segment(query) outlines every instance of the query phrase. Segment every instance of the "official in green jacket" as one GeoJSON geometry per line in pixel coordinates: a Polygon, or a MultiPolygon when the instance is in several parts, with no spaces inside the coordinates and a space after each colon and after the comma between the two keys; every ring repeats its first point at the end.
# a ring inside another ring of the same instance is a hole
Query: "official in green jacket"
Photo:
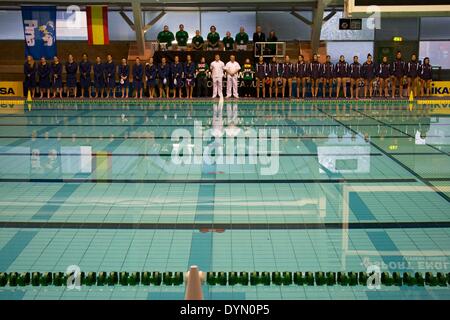
{"type": "Polygon", "coordinates": [[[159,32],[157,39],[161,48],[161,44],[166,43],[166,49],[167,49],[171,48],[172,44],[172,41],[176,40],[172,32],[170,30],[169,32],[169,27],[166,25],[165,24],[163,31],[159,32]]]}
{"type": "Polygon", "coordinates": [[[195,35],[192,39],[192,49],[195,50],[203,50],[204,42],[204,40],[202,36],[201,35],[199,30],[196,30],[196,34],[195,35]]]}
{"type": "Polygon", "coordinates": [[[207,36],[208,44],[208,50],[218,50],[219,48],[220,37],[219,33],[216,32],[216,28],[215,26],[211,26],[210,29],[210,34],[209,32],[207,36]]]}
{"type": "Polygon", "coordinates": [[[187,44],[189,37],[188,33],[184,30],[184,25],[182,24],[179,25],[179,30],[176,34],[175,37],[177,42],[178,48],[178,49],[183,50],[183,51],[187,49],[187,44]]]}
{"type": "Polygon", "coordinates": [[[240,27],[240,32],[236,34],[235,38],[236,48],[239,51],[243,50],[247,50],[247,45],[249,42],[249,37],[247,33],[245,31],[244,27],[240,27]]]}
{"type": "Polygon", "coordinates": [[[234,45],[235,41],[234,40],[232,36],[231,38],[231,33],[228,31],[227,31],[225,36],[222,41],[224,48],[225,51],[230,51],[234,50],[234,45]]]}

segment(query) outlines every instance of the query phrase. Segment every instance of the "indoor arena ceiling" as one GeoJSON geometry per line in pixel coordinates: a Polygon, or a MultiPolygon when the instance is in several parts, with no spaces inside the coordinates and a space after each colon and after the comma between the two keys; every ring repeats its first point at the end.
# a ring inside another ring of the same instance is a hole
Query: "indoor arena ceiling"
{"type": "MultiPolygon", "coordinates": [[[[228,0],[225,2],[222,0],[190,0],[186,1],[180,0],[140,0],[142,10],[174,10],[179,11],[196,9],[208,11],[212,10],[227,11],[279,11],[302,10],[309,10],[316,6],[317,1],[311,0],[298,0],[284,1],[262,0],[228,0]]],[[[18,1],[0,0],[0,6],[5,9],[10,8],[16,8],[21,4],[56,4],[61,6],[61,8],[65,8],[69,5],[78,5],[82,6],[88,4],[108,4],[111,10],[121,10],[131,8],[131,1],[117,0],[103,1],[99,0],[81,1],[77,2],[60,0],[29,0],[21,1],[19,5],[18,1]]],[[[343,0],[330,0],[325,2],[329,8],[343,8],[343,0]]]]}

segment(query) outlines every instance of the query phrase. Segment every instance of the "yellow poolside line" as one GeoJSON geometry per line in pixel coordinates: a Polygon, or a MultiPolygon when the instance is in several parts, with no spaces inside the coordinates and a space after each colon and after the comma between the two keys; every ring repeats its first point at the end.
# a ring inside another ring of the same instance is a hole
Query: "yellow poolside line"
{"type": "Polygon", "coordinates": [[[417,104],[421,105],[426,104],[450,104],[450,100],[416,100],[417,104]]]}
{"type": "Polygon", "coordinates": [[[24,104],[26,102],[23,100],[2,100],[4,99],[0,100],[0,105],[9,105],[13,104],[16,105],[20,104],[24,104]]]}
{"type": "MultiPolygon", "coordinates": [[[[124,99],[126,100],[118,99],[109,99],[111,100],[103,99],[47,99],[28,101],[25,99],[0,99],[0,104],[14,104],[37,103],[37,104],[45,102],[46,103],[78,103],[83,102],[87,103],[91,102],[98,103],[113,103],[111,104],[120,103],[153,103],[170,102],[175,104],[180,103],[203,103],[216,102],[216,100],[211,100],[207,98],[201,99],[179,99],[175,100],[167,99],[124,99]]],[[[262,104],[273,103],[301,103],[334,104],[375,104],[386,103],[390,104],[395,103],[395,104],[408,102],[408,100],[333,100],[335,99],[327,100],[317,100],[307,99],[303,100],[297,99],[286,100],[270,99],[259,100],[255,99],[251,99],[247,100],[226,100],[226,102],[237,102],[245,104],[252,103],[262,104]]],[[[422,100],[418,99],[413,101],[409,101],[409,103],[415,103],[418,105],[449,104],[450,104],[450,100],[440,100],[436,99],[428,100],[422,100]]]]}

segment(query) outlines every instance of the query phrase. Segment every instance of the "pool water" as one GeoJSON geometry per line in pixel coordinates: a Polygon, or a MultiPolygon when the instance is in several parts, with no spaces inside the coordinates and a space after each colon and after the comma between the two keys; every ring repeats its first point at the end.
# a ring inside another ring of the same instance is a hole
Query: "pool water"
{"type": "MultiPolygon", "coordinates": [[[[192,264],[204,271],[268,272],[279,271],[365,271],[369,265],[379,265],[382,271],[450,273],[450,114],[447,106],[411,104],[391,101],[354,102],[340,101],[208,101],[167,100],[163,101],[92,102],[56,101],[5,105],[0,112],[0,272],[65,272],[72,264],[84,271],[160,271],[185,272],[192,264]]],[[[450,299],[450,287],[384,286],[377,290],[362,286],[242,286],[213,286],[205,284],[203,288],[205,299],[450,299]]],[[[0,287],[0,299],[184,299],[184,286],[118,286],[82,286],[80,290],[53,286],[0,287]]]]}

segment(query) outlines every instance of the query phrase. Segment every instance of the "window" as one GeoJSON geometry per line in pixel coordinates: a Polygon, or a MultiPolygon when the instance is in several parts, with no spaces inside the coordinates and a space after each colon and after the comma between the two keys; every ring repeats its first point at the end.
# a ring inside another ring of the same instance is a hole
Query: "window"
{"type": "Polygon", "coordinates": [[[450,69],[450,41],[421,41],[419,45],[419,59],[423,61],[424,57],[430,57],[430,64],[434,66],[440,66],[444,69],[450,69]]]}
{"type": "Polygon", "coordinates": [[[202,34],[205,38],[209,31],[210,26],[214,25],[221,38],[223,38],[228,30],[230,31],[233,37],[238,33],[241,26],[243,26],[249,35],[250,40],[251,40],[253,33],[256,28],[256,12],[202,12],[201,15],[202,34]]]}
{"type": "Polygon", "coordinates": [[[433,40],[450,39],[450,17],[421,17],[421,23],[420,36],[421,40],[433,40]]]}
{"type": "MultiPolygon", "coordinates": [[[[362,19],[362,30],[339,30],[339,19],[343,17],[343,12],[337,12],[333,17],[326,22],[323,23],[321,34],[321,40],[326,40],[330,41],[337,40],[374,40],[374,36],[375,34],[374,29],[369,28],[370,22],[368,19],[362,19]]],[[[330,13],[325,11],[324,17],[330,13]]]]}
{"type": "Polygon", "coordinates": [[[359,58],[359,62],[361,63],[365,62],[369,53],[373,55],[373,49],[374,47],[373,42],[357,41],[359,42],[346,42],[341,41],[337,42],[327,42],[327,52],[331,57],[332,62],[335,63],[339,60],[339,55],[345,55],[345,60],[349,63],[353,63],[353,56],[357,55],[359,58]]]}
{"type": "MultiPolygon", "coordinates": [[[[195,35],[196,30],[200,29],[200,14],[197,12],[168,12],[159,20],[158,20],[152,28],[145,33],[145,38],[148,40],[156,40],[159,32],[163,30],[164,25],[168,25],[170,31],[171,31],[175,34],[179,29],[179,25],[183,24],[185,28],[189,35],[189,39],[192,39],[195,35]]],[[[145,23],[147,23],[156,17],[160,12],[144,12],[145,23]]],[[[202,36],[206,37],[206,34],[202,36]]]]}

